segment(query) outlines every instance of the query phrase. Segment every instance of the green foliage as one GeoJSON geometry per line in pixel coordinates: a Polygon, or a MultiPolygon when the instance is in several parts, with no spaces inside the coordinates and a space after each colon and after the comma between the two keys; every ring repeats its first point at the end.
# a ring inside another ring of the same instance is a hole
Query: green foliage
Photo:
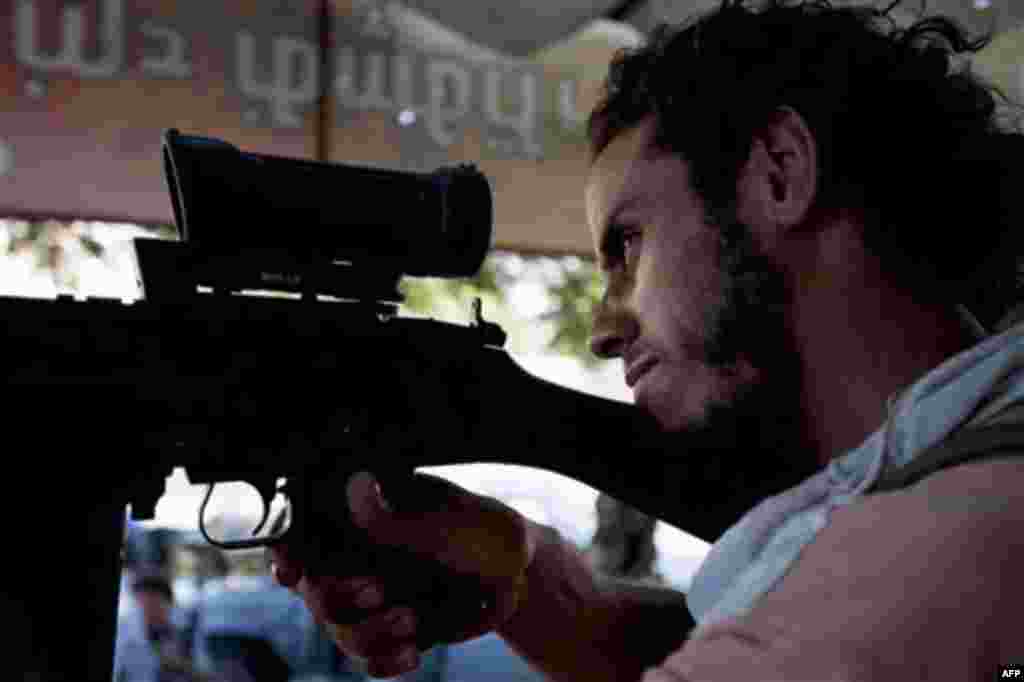
{"type": "Polygon", "coordinates": [[[505,348],[513,352],[529,352],[535,349],[528,337],[528,321],[519,316],[507,298],[507,290],[515,280],[508,271],[509,258],[516,257],[498,252],[488,255],[476,277],[465,279],[404,278],[400,288],[406,299],[400,314],[431,317],[442,320],[464,324],[471,321],[473,299],[480,298],[482,305],[484,319],[500,325],[508,336],[505,348]]]}
{"type": "MultiPolygon", "coordinates": [[[[45,269],[58,267],[54,260],[60,252],[69,250],[61,244],[75,240],[89,256],[100,259],[106,256],[106,247],[88,232],[81,229],[78,223],[69,223],[52,220],[6,221],[0,219],[0,227],[9,231],[6,254],[13,255],[29,250],[36,251],[39,267],[45,269]]],[[[176,228],[171,223],[145,227],[154,239],[174,240],[178,239],[176,228]]]]}
{"type": "Polygon", "coordinates": [[[507,275],[499,261],[499,257],[488,256],[477,275],[471,279],[404,278],[400,290],[406,298],[404,308],[409,312],[419,315],[442,314],[451,302],[466,303],[477,297],[503,306],[506,302],[504,289],[507,284],[507,275]]]}
{"type": "Polygon", "coordinates": [[[179,237],[177,231],[176,226],[172,224],[162,224],[151,227],[154,238],[169,240],[178,240],[179,237]]]}
{"type": "MultiPolygon", "coordinates": [[[[406,298],[402,313],[468,323],[473,299],[481,298],[485,318],[501,325],[509,335],[508,349],[514,352],[536,352],[543,348],[576,358],[590,369],[601,363],[588,351],[593,309],[601,295],[601,279],[592,263],[576,257],[523,256],[497,250],[486,258],[478,274],[470,279],[404,278],[400,289],[406,298]],[[549,306],[541,313],[528,316],[518,312],[508,293],[524,279],[542,282],[549,306]],[[547,338],[539,342],[535,339],[540,332],[547,332],[547,338]]],[[[108,249],[82,224],[45,220],[41,221],[13,221],[4,224],[8,231],[7,254],[31,253],[38,268],[51,272],[61,288],[72,291],[80,289],[77,274],[82,258],[106,260],[108,249]]],[[[178,238],[174,225],[147,226],[147,231],[153,238],[173,240],[178,238]]]]}
{"type": "Polygon", "coordinates": [[[602,363],[588,350],[593,311],[601,296],[602,288],[600,275],[592,263],[576,257],[519,256],[514,254],[498,252],[488,256],[477,277],[467,280],[406,279],[401,289],[406,297],[405,310],[414,314],[448,318],[465,314],[474,298],[482,298],[486,318],[500,323],[510,335],[509,350],[524,352],[537,352],[540,348],[525,337],[541,328],[551,330],[543,348],[574,357],[590,369],[602,363]],[[543,282],[549,307],[535,317],[525,317],[516,313],[509,298],[509,289],[524,277],[543,282]]]}
{"type": "Polygon", "coordinates": [[[602,281],[598,271],[592,264],[577,260],[574,264],[572,260],[562,261],[563,275],[562,283],[549,287],[549,293],[555,302],[553,308],[542,316],[542,319],[556,322],[557,331],[549,343],[550,348],[559,352],[576,357],[588,368],[593,368],[603,362],[591,353],[589,344],[592,327],[594,310],[602,295],[602,281]]]}
{"type": "MultiPolygon", "coordinates": [[[[117,245],[122,246],[120,238],[104,239],[102,235],[109,235],[112,227],[115,231],[118,226],[110,226],[99,222],[79,221],[66,222],[52,219],[34,220],[0,220],[0,241],[5,245],[0,256],[26,259],[34,265],[38,272],[51,278],[59,292],[78,293],[82,291],[81,273],[87,260],[98,260],[116,271],[119,267],[117,245]]],[[[177,238],[175,227],[167,224],[140,228],[143,234],[153,238],[173,240],[177,238]]],[[[139,228],[125,232],[124,241],[140,234],[139,228]]]]}

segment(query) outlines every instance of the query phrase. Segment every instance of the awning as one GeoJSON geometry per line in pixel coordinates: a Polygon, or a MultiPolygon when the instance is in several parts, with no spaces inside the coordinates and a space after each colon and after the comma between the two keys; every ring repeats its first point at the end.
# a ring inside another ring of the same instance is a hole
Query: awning
{"type": "MultiPolygon", "coordinates": [[[[715,0],[407,0],[310,0],[306,3],[245,0],[211,3],[140,0],[20,0],[0,5],[0,78],[5,108],[0,114],[0,216],[64,217],[147,223],[172,221],[158,145],[165,128],[225,139],[244,150],[312,159],[426,170],[461,162],[476,163],[491,180],[495,197],[495,246],[526,252],[590,255],[592,248],[585,222],[582,193],[586,162],[585,118],[596,99],[610,59],[619,48],[639,43],[644,32],[661,21],[677,22],[718,4],[715,0]]],[[[1019,93],[1023,4],[993,0],[989,8],[975,8],[975,0],[929,0],[929,12],[947,12],[976,31],[994,26],[1001,38],[976,62],[1009,90],[1019,93]]],[[[337,195],[309,199],[339,206],[355,199],[339,188],[337,195]]],[[[905,1],[901,21],[913,16],[918,4],[905,1]]]]}

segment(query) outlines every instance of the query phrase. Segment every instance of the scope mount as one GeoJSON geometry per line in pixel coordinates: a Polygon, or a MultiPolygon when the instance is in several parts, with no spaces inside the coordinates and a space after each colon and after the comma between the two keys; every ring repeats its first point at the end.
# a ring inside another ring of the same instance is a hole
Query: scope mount
{"type": "Polygon", "coordinates": [[[374,259],[372,268],[343,261],[331,262],[318,257],[311,251],[291,250],[254,247],[238,247],[230,251],[206,249],[192,243],[135,237],[133,243],[140,288],[146,300],[157,302],[184,302],[193,299],[199,286],[209,287],[214,295],[229,295],[244,291],[267,290],[300,294],[303,301],[316,302],[320,295],[375,305],[379,313],[394,315],[405,298],[397,288],[403,274],[399,269],[374,259]]]}

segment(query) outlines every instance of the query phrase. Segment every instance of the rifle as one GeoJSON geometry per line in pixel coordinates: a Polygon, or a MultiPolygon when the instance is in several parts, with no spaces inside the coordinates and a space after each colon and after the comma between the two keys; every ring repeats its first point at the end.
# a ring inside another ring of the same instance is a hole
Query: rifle
{"type": "MultiPolygon", "coordinates": [[[[200,509],[198,525],[208,541],[225,549],[265,546],[285,540],[311,549],[311,565],[326,570],[344,553],[346,567],[362,556],[368,566],[400,566],[401,549],[374,548],[348,521],[321,511],[338,502],[349,474],[365,468],[375,473],[387,494],[407,488],[418,467],[490,461],[542,468],[585,482],[656,518],[710,538],[729,525],[748,500],[728,505],[682,504],[680,457],[664,456],[671,446],[651,419],[632,406],[591,396],[531,376],[504,352],[505,332],[485,319],[478,299],[469,325],[397,316],[402,276],[466,277],[477,272],[491,244],[492,206],[488,180],[470,164],[423,173],[322,163],[241,152],[227,142],[168,131],[163,135],[163,164],[181,241],[134,240],[142,297],[139,301],[0,298],[4,348],[23,364],[6,363],[9,435],[36,428],[48,442],[43,453],[22,458],[28,485],[43,477],[51,482],[50,499],[63,501],[85,540],[86,565],[55,578],[48,572],[65,562],[66,549],[25,523],[15,528],[10,542],[30,561],[10,561],[4,571],[4,612],[21,618],[9,648],[27,680],[110,680],[126,503],[136,519],[151,519],[172,468],[183,466],[191,483],[210,485],[239,480],[255,486],[264,500],[264,516],[251,539],[233,540],[210,538],[200,509]],[[288,523],[261,537],[272,498],[282,492],[289,501],[288,523]],[[62,610],[84,599],[86,623],[62,610]],[[285,291],[292,299],[245,295],[255,289],[285,291]],[[81,656],[69,655],[69,641],[85,645],[81,656]],[[45,598],[54,598],[55,609],[40,608],[45,598]]],[[[439,576],[394,576],[413,599],[457,608],[457,596],[439,591],[439,576]]],[[[424,624],[422,645],[446,641],[446,623],[424,624]]]]}

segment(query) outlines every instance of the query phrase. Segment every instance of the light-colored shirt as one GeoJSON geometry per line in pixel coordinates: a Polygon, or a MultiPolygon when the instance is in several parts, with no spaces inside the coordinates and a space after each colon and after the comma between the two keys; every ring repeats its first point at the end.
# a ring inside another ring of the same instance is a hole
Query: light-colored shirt
{"type": "Polygon", "coordinates": [[[1018,325],[954,356],[890,399],[886,423],[859,447],[829,463],[824,469],[792,489],[767,499],[746,514],[715,543],[694,578],[686,601],[699,626],[694,634],[718,622],[745,614],[765,594],[779,583],[807,545],[828,525],[831,512],[862,497],[882,473],[905,465],[916,456],[964,425],[981,423],[1024,398],[1024,325],[1018,325]]]}

